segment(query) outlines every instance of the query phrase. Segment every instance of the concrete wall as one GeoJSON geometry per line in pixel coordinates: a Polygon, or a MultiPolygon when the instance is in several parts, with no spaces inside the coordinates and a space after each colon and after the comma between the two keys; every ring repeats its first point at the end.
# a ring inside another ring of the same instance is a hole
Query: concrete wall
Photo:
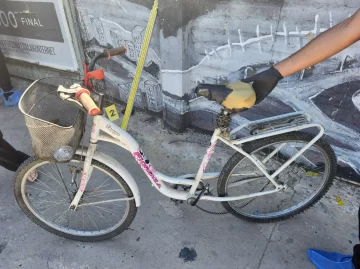
{"type": "MultiPolygon", "coordinates": [[[[153,112],[161,112],[167,126],[180,131],[190,126],[206,130],[212,130],[214,116],[221,109],[219,105],[200,99],[193,99],[192,94],[197,83],[216,83],[221,84],[238,80],[267,68],[273,63],[282,60],[306,44],[317,35],[346,18],[359,8],[358,0],[263,0],[259,1],[241,0],[224,1],[214,0],[195,1],[191,0],[159,0],[159,13],[135,105],[153,112]]],[[[350,167],[347,174],[354,179],[359,178],[360,168],[360,111],[360,64],[359,60],[360,44],[357,44],[316,66],[298,73],[282,81],[271,95],[264,102],[233,120],[234,125],[254,119],[300,110],[308,111],[315,119],[326,127],[327,139],[335,148],[340,165],[350,167]]],[[[109,93],[126,102],[134,73],[144,32],[152,4],[152,0],[109,0],[105,2],[94,0],[75,0],[86,55],[90,57],[97,51],[126,44],[128,51],[125,56],[117,57],[108,62],[103,61],[99,64],[106,70],[106,81],[109,93]]]]}

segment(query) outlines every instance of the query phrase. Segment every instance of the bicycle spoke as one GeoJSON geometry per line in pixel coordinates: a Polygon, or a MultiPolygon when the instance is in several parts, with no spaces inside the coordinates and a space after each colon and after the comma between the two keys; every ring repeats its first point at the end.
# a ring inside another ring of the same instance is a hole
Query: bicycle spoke
{"type": "Polygon", "coordinates": [[[96,228],[97,230],[98,228],[96,224],[94,221],[88,213],[86,210],[86,213],[91,221],[92,221],[96,228]]]}
{"type": "Polygon", "coordinates": [[[115,199],[102,201],[89,203],[83,203],[79,205],[79,207],[83,206],[96,205],[116,202],[121,201],[127,201],[135,199],[133,198],[125,198],[121,199],[115,199]]]}
{"type": "MultiPolygon", "coordinates": [[[[43,201],[47,203],[54,203],[52,204],[59,202],[64,202],[62,200],[58,201],[51,201],[42,199],[38,199],[37,197],[37,202],[38,200],[43,201]]],[[[36,200],[33,198],[28,198],[31,200],[36,200]]]]}
{"type": "Polygon", "coordinates": [[[59,175],[60,180],[62,177],[60,172],[59,174],[59,170],[56,168],[53,167],[56,166],[57,168],[57,165],[52,163],[50,163],[50,166],[53,170],[58,177],[59,175]]]}
{"type": "Polygon", "coordinates": [[[29,185],[28,187],[33,189],[42,191],[43,192],[55,194],[57,192],[53,191],[48,191],[34,187],[34,186],[29,185]]]}
{"type": "Polygon", "coordinates": [[[85,230],[84,227],[84,210],[86,209],[82,208],[81,207],[82,211],[82,220],[83,226],[83,230],[85,230]]]}
{"type": "Polygon", "coordinates": [[[103,187],[103,183],[104,185],[110,178],[109,176],[106,181],[105,181],[100,185],[98,187],[88,195],[86,196],[89,197],[93,194],[92,193],[94,192],[100,188],[102,185],[103,187]]]}
{"type": "MultiPolygon", "coordinates": [[[[229,202],[232,208],[242,214],[259,218],[263,216],[274,216],[294,210],[312,197],[317,194],[325,176],[325,161],[319,150],[312,146],[292,162],[278,175],[273,179],[279,184],[286,185],[287,188],[278,192],[269,195],[250,198],[229,202]]],[[[255,165],[250,160],[245,157],[236,167],[232,172],[228,178],[228,182],[226,186],[228,196],[237,196],[266,191],[270,188],[269,182],[255,165]],[[260,172],[261,176],[252,178],[245,175],[244,171],[250,171],[252,168],[253,174],[260,172]]],[[[306,143],[297,141],[290,141],[286,142],[281,142],[260,149],[250,154],[265,164],[267,172],[271,175],[270,170],[275,171],[278,169],[300,150],[306,146],[306,143]]]]}
{"type": "Polygon", "coordinates": [[[114,214],[111,212],[98,205],[96,205],[94,206],[110,214],[111,215],[116,216],[116,214],[114,214]]]}
{"type": "MultiPolygon", "coordinates": [[[[65,190],[66,190],[64,186],[54,177],[50,174],[48,175],[45,173],[39,170],[38,172],[39,172],[49,177],[50,178],[51,178],[57,182],[59,186],[60,186],[65,190]]],[[[45,167],[42,168],[49,173],[45,167]]]]}
{"type": "Polygon", "coordinates": [[[36,184],[40,184],[44,186],[48,189],[51,190],[51,188],[50,188],[44,183],[39,179],[34,182],[31,183],[36,184]]]}
{"type": "Polygon", "coordinates": [[[65,183],[64,179],[60,170],[57,164],[55,164],[57,170],[59,174],[61,180],[65,188],[69,198],[69,201],[73,200],[72,199],[68,189],[65,183]]]}
{"type": "Polygon", "coordinates": [[[100,217],[101,218],[106,222],[107,222],[107,223],[110,227],[110,224],[107,219],[108,218],[106,218],[99,212],[97,208],[94,207],[94,208],[98,214],[92,213],[94,212],[88,212],[95,215],[96,216],[100,217]]]}
{"type": "Polygon", "coordinates": [[[75,168],[69,170],[69,163],[64,164],[60,163],[52,164],[44,161],[44,165],[37,166],[36,170],[41,174],[41,179],[31,183],[23,179],[24,192],[29,194],[23,198],[27,200],[27,205],[31,207],[41,221],[60,231],[77,236],[92,236],[106,234],[110,230],[114,230],[125,222],[124,214],[128,214],[127,212],[130,201],[135,198],[129,197],[125,190],[117,179],[109,172],[100,167],[94,166],[93,174],[75,212],[69,208],[69,199],[74,197],[78,189],[75,181],[81,180],[76,173],[75,168]],[[74,178],[74,183],[71,182],[74,178]]]}
{"type": "Polygon", "coordinates": [[[99,175],[98,177],[94,179],[92,177],[91,183],[96,182],[100,177],[99,175]]]}
{"type": "MultiPolygon", "coordinates": [[[[50,166],[55,173],[55,175],[56,175],[59,176],[59,171],[57,171],[54,167],[52,163],[50,163],[50,166]]],[[[60,174],[59,180],[60,179],[61,181],[62,178],[60,174]]],[[[61,182],[57,180],[57,181],[61,186],[61,182]]],[[[53,178],[56,180],[55,176],[53,178]]]]}
{"type": "Polygon", "coordinates": [[[37,188],[33,186],[30,186],[34,183],[31,183],[31,185],[28,185],[28,187],[35,190],[39,190],[39,191],[52,194],[56,195],[60,198],[63,199],[67,199],[67,198],[62,196],[57,193],[57,191],[49,191],[37,188]]]}
{"type": "Polygon", "coordinates": [[[55,204],[48,206],[46,210],[44,210],[44,211],[39,208],[37,209],[40,210],[43,212],[41,213],[44,213],[53,208],[57,206],[58,205],[63,204],[64,205],[68,205],[65,203],[59,203],[55,204]]]}
{"type": "Polygon", "coordinates": [[[51,219],[55,217],[57,217],[53,220],[55,221],[61,216],[65,214],[67,214],[65,213],[69,210],[67,207],[67,209],[61,212],[56,214],[49,218],[51,219]]]}
{"type": "MultiPolygon", "coordinates": [[[[91,198],[102,198],[106,195],[110,193],[116,193],[120,192],[123,193],[123,191],[121,190],[115,190],[111,191],[108,191],[103,193],[99,193],[91,196],[91,198]]],[[[90,197],[89,196],[85,197],[85,199],[89,200],[86,198],[88,198],[90,197]]]]}

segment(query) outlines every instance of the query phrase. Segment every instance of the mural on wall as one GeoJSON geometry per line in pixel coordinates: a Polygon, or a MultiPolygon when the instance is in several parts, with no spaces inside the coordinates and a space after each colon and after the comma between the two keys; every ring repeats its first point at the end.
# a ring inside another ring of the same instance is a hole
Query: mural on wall
{"type": "MultiPolygon", "coordinates": [[[[201,98],[195,98],[192,94],[198,83],[224,84],[247,77],[269,67],[275,62],[282,60],[302,47],[319,34],[344,19],[356,10],[355,6],[337,8],[335,0],[320,9],[307,5],[308,0],[301,4],[305,7],[304,15],[299,16],[298,8],[284,5],[284,1],[275,1],[273,5],[261,3],[254,4],[244,0],[236,0],[216,5],[214,0],[208,12],[200,12],[177,26],[166,22],[177,13],[160,15],[148,54],[144,71],[135,103],[137,107],[156,112],[163,111],[165,123],[176,129],[181,129],[185,121],[192,126],[205,130],[212,130],[214,115],[220,110],[220,106],[201,98]]],[[[355,45],[326,61],[284,79],[267,99],[252,109],[234,118],[233,125],[240,124],[250,120],[301,110],[309,112],[316,121],[322,123],[326,129],[326,139],[334,146],[340,165],[350,167],[349,173],[353,179],[360,178],[360,92],[360,64],[359,59],[360,45],[355,45]]],[[[125,56],[118,56],[109,62],[99,63],[106,70],[106,79],[109,90],[123,101],[127,100],[149,13],[149,1],[143,1],[148,7],[141,5],[141,0],[132,1],[112,0],[105,6],[97,4],[95,0],[77,0],[76,2],[86,54],[90,56],[104,48],[126,45],[128,50],[125,56]],[[136,15],[130,14],[128,10],[136,10],[136,15]]],[[[174,12],[164,8],[163,12],[174,12]]]]}
{"type": "MultiPolygon", "coordinates": [[[[136,67],[136,63],[138,59],[144,35],[148,15],[148,11],[145,7],[142,13],[145,26],[135,25],[139,22],[134,21],[132,26],[126,29],[116,22],[100,16],[101,12],[93,7],[96,3],[91,4],[91,1],[77,1],[76,3],[83,41],[87,58],[89,59],[96,53],[102,52],[104,48],[109,48],[118,47],[125,45],[127,49],[125,56],[112,57],[111,61],[107,62],[102,61],[100,64],[105,69],[107,89],[109,94],[125,102],[127,101],[136,67]]],[[[160,84],[160,59],[156,52],[150,47],[134,105],[137,107],[155,112],[161,112],[164,108],[161,85],[160,84]]],[[[119,1],[113,1],[114,6],[123,12],[127,12],[119,1]]],[[[111,7],[107,6],[103,10],[106,14],[106,9],[111,7]]]]}

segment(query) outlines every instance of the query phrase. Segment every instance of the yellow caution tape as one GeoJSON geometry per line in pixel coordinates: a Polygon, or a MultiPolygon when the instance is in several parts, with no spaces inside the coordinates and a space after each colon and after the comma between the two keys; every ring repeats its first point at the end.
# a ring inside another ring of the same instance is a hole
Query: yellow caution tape
{"type": "Polygon", "coordinates": [[[157,14],[158,8],[158,0],[155,0],[152,8],[150,14],[143,42],[139,57],[135,74],[130,92],[123,120],[121,128],[126,131],[133,106],[136,94],[140,80],[146,58],[149,45],[157,14]]]}

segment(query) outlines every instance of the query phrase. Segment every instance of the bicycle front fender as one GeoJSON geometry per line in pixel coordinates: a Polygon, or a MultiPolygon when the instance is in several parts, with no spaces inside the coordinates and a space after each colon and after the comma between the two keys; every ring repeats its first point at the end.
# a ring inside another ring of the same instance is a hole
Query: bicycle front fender
{"type": "MultiPolygon", "coordinates": [[[[141,204],[140,192],[138,186],[136,182],[132,176],[128,171],[126,168],[113,158],[103,153],[96,151],[94,154],[93,159],[106,165],[120,175],[130,188],[134,196],[135,202],[138,208],[141,204]]],[[[86,157],[87,147],[82,147],[84,148],[79,148],[76,153],[81,156],[82,156],[86,157]]]]}

